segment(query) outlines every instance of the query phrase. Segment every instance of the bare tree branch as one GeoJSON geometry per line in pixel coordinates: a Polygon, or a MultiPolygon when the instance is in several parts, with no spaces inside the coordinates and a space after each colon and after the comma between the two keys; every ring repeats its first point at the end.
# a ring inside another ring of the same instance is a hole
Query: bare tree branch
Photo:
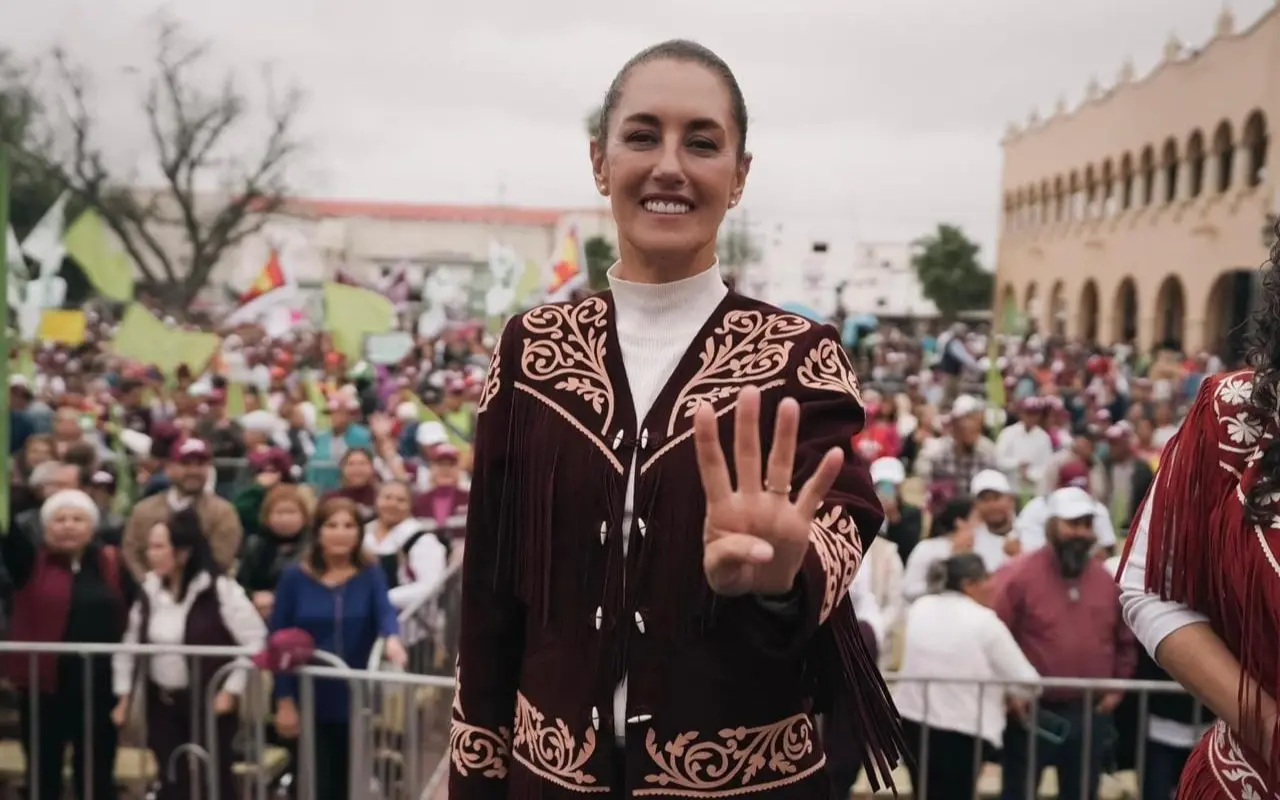
{"type": "Polygon", "coordinates": [[[265,121],[257,114],[230,71],[211,92],[200,85],[212,56],[208,42],[187,40],[179,23],[163,17],[158,26],[152,72],[140,104],[163,187],[157,192],[141,192],[111,172],[99,145],[87,77],[63,51],[53,52],[60,98],[57,132],[66,152],[49,167],[103,217],[148,282],[157,284],[171,305],[184,306],[206,285],[215,267],[227,252],[260,231],[289,195],[289,172],[304,148],[296,133],[304,95],[294,87],[280,93],[267,75],[265,121]],[[246,131],[262,137],[260,146],[243,153],[246,131]],[[184,246],[176,253],[164,231],[179,232],[184,246]]]}

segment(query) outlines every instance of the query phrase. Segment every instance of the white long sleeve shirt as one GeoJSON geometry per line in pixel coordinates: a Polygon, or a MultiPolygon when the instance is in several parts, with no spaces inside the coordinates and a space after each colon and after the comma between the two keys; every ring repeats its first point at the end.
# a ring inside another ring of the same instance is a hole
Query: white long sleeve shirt
{"type": "MultiPolygon", "coordinates": [[[[398,585],[390,589],[388,594],[391,604],[398,610],[409,608],[437,585],[447,568],[447,549],[436,536],[429,534],[418,537],[405,555],[405,562],[398,568],[398,585]]],[[[377,558],[399,554],[413,536],[424,529],[424,522],[415,518],[410,518],[393,527],[385,536],[379,539],[369,534],[379,523],[375,520],[366,524],[366,534],[363,540],[366,552],[377,558]]]]}
{"type": "MultiPolygon", "coordinates": [[[[242,587],[232,579],[224,576],[213,578],[206,571],[193,578],[181,602],[176,599],[162,580],[153,573],[147,573],[141,584],[141,590],[146,596],[151,610],[146,640],[153,645],[184,645],[187,616],[196,598],[210,587],[211,580],[217,595],[219,612],[223,623],[238,645],[257,650],[265,645],[267,634],[265,623],[242,587]]],[[[148,658],[150,680],[161,688],[174,691],[186,689],[189,682],[187,657],[179,655],[156,655],[148,658]]],[[[118,697],[130,694],[133,688],[136,661],[132,654],[117,653],[112,659],[114,692],[118,697]]],[[[141,641],[142,606],[139,600],[131,608],[123,644],[136,644],[141,641]]],[[[233,694],[241,694],[245,686],[248,672],[237,668],[231,671],[222,689],[233,694]]]]}
{"type": "MultiPolygon", "coordinates": [[[[619,279],[616,275],[617,265],[610,269],[608,276],[615,304],[618,340],[637,420],[642,422],[698,333],[728,292],[717,263],[702,272],[680,281],[657,284],[642,284],[619,279]]],[[[625,498],[622,531],[624,556],[627,551],[633,521],[636,463],[633,455],[625,498]]],[[[625,675],[614,694],[614,734],[619,743],[625,738],[626,716],[626,679],[625,675]]]]}
{"type": "Polygon", "coordinates": [[[1175,631],[1187,625],[1208,621],[1207,617],[1180,603],[1161,599],[1158,593],[1148,592],[1146,588],[1146,563],[1152,504],[1159,501],[1159,493],[1153,493],[1146,503],[1133,536],[1128,558],[1119,579],[1123,617],[1138,640],[1153,658],[1160,642],[1175,631]]]}
{"type": "Polygon", "coordinates": [[[1022,652],[1008,629],[993,610],[957,591],[923,596],[908,609],[901,677],[892,690],[894,699],[902,718],[932,727],[980,737],[998,747],[1002,740],[1006,719],[1003,688],[994,684],[981,689],[976,681],[995,680],[1035,682],[1040,676],[1022,652]],[[945,676],[968,682],[924,684],[906,679],[911,676],[932,677],[945,676]]]}
{"type": "Polygon", "coordinates": [[[1027,482],[1033,487],[1039,484],[1049,463],[1053,460],[1054,452],[1052,439],[1044,429],[1038,426],[1028,429],[1024,423],[1019,422],[1002,430],[996,440],[996,458],[997,466],[1009,479],[1013,486],[1023,486],[1020,469],[1025,466],[1027,471],[1027,482]]]}

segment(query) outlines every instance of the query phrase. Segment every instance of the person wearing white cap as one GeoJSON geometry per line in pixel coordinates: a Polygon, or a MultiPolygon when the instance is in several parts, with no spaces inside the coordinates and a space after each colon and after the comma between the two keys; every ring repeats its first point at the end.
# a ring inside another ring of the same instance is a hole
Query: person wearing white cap
{"type": "Polygon", "coordinates": [[[996,441],[996,452],[997,464],[1021,494],[1033,495],[1035,488],[1039,483],[1048,464],[1054,459],[1053,441],[1043,426],[1046,408],[1039,397],[1030,397],[1022,400],[1019,406],[1020,420],[1000,431],[996,441]]]}
{"type": "MultiPolygon", "coordinates": [[[[1046,538],[1049,545],[1011,562],[996,592],[993,607],[1038,673],[1046,677],[1081,679],[1131,679],[1138,659],[1134,637],[1124,622],[1113,578],[1093,554],[1097,544],[1093,521],[1105,512],[1083,488],[1069,486],[1056,490],[1047,500],[1046,538]]],[[[1056,768],[1060,797],[1096,797],[1098,781],[1107,748],[1103,745],[1114,730],[1110,716],[1123,698],[1123,692],[1085,693],[1080,690],[1048,689],[1040,702],[1040,725],[1057,716],[1062,724],[1061,742],[1037,737],[1034,753],[1028,743],[1033,735],[1018,717],[1012,715],[1004,737],[1002,772],[1005,798],[1020,798],[1028,781],[1035,781],[1046,765],[1056,768]]]]}
{"type": "MultiPolygon", "coordinates": [[[[1091,524],[1093,528],[1097,555],[1104,559],[1111,553],[1117,542],[1116,534],[1106,507],[1089,494],[1089,468],[1076,460],[1064,465],[1058,473],[1060,484],[1054,494],[1065,488],[1074,488],[1092,502],[1091,524]]],[[[1021,553],[1030,553],[1046,545],[1046,526],[1052,514],[1050,503],[1051,495],[1034,498],[1018,514],[1012,535],[1019,542],[1021,553]]]]}
{"type": "Polygon", "coordinates": [[[930,510],[936,511],[950,499],[964,492],[976,474],[985,469],[997,468],[995,443],[984,435],[983,426],[984,403],[968,395],[960,395],[952,405],[950,434],[918,457],[916,464],[917,473],[926,483],[930,497],[930,510]]]}
{"type": "Polygon", "coordinates": [[[900,489],[907,475],[900,459],[885,457],[872,462],[870,469],[871,478],[885,514],[885,522],[879,538],[884,538],[896,545],[898,554],[902,560],[909,558],[911,552],[921,539],[923,525],[923,515],[920,509],[904,501],[900,489]]]}
{"type": "Polygon", "coordinates": [[[969,493],[974,500],[977,520],[974,538],[974,549],[983,559],[989,573],[995,573],[1011,555],[1016,555],[1020,550],[1019,544],[1012,535],[1015,519],[1015,499],[1012,486],[1004,473],[998,470],[985,470],[975,475],[970,484],[969,493]]]}

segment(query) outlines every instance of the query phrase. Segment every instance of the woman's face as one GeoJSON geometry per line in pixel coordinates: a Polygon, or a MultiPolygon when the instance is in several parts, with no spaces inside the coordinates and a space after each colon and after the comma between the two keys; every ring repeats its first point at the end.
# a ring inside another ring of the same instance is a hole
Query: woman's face
{"type": "Polygon", "coordinates": [[[172,546],[171,533],[167,526],[162,523],[154,526],[149,533],[146,555],[149,569],[162,579],[167,579],[181,571],[185,564],[187,552],[177,553],[172,546]]]}
{"type": "Polygon", "coordinates": [[[379,520],[386,526],[393,526],[408,518],[410,510],[410,499],[408,490],[402,484],[390,483],[383,486],[378,494],[376,502],[376,509],[379,520]]]}
{"type": "Polygon", "coordinates": [[[90,541],[94,533],[94,524],[91,516],[81,509],[67,507],[55,511],[44,528],[46,542],[52,550],[62,553],[79,553],[90,541]]]}
{"type": "Polygon", "coordinates": [[[49,461],[53,458],[53,449],[50,443],[42,438],[31,442],[26,448],[26,452],[25,459],[28,467],[33,468],[42,463],[49,461]]]}
{"type": "Polygon", "coordinates": [[[306,521],[304,510],[297,503],[290,501],[278,502],[271,509],[267,519],[268,526],[273,533],[279,536],[290,537],[296,537],[302,530],[306,521]]]}
{"type": "Polygon", "coordinates": [[[689,61],[659,60],[635,66],[624,80],[618,104],[612,111],[603,149],[597,140],[591,143],[593,170],[599,191],[610,198],[625,262],[628,248],[652,257],[686,260],[714,257],[718,230],[727,209],[738,202],[749,170],[751,157],[737,158],[741,132],[733,119],[730,91],[722,78],[705,67],[689,61]]]}
{"type": "Polygon", "coordinates": [[[326,557],[341,559],[350,559],[358,544],[360,535],[360,527],[354,515],[344,510],[333,514],[322,524],[319,533],[319,545],[326,557]]]}
{"type": "Polygon", "coordinates": [[[348,457],[344,463],[342,472],[343,484],[348,487],[360,487],[368,485],[371,481],[373,476],[373,465],[368,456],[363,453],[354,453],[348,457]]]}

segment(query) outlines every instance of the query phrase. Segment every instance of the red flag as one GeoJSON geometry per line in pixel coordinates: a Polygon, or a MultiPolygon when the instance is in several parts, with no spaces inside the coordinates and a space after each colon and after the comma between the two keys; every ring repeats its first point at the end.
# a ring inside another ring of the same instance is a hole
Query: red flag
{"type": "Polygon", "coordinates": [[[252,284],[239,298],[239,303],[243,305],[273,290],[285,286],[286,280],[279,259],[279,252],[272,247],[267,261],[252,284]]]}

